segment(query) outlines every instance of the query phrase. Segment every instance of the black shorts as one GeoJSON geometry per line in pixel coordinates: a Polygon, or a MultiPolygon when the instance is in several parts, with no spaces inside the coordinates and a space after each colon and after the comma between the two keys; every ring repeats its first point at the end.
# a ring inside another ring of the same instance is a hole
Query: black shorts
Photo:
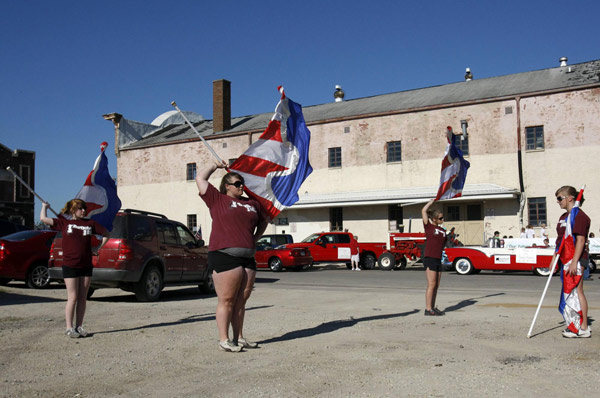
{"type": "Polygon", "coordinates": [[[208,265],[210,270],[213,270],[218,273],[234,269],[238,267],[242,267],[247,269],[256,270],[256,263],[254,257],[249,258],[245,257],[238,257],[234,256],[218,251],[209,251],[208,254],[208,265]]]}
{"type": "Polygon", "coordinates": [[[428,257],[424,257],[423,260],[424,267],[429,269],[433,271],[440,272],[442,271],[441,259],[428,257]]]}
{"type": "Polygon", "coordinates": [[[63,279],[67,278],[88,277],[92,277],[93,267],[79,268],[78,267],[62,266],[63,278],[63,279]]]}

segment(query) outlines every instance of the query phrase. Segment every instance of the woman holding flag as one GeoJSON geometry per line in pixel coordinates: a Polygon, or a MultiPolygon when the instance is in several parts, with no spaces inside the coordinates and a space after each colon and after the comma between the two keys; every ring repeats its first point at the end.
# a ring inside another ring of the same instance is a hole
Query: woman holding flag
{"type": "Polygon", "coordinates": [[[565,319],[567,327],[562,333],[564,338],[582,338],[591,337],[591,330],[588,324],[588,304],[583,290],[582,263],[585,255],[584,250],[590,227],[590,218],[578,206],[584,203],[583,190],[579,194],[573,186],[563,186],[556,191],[555,196],[560,208],[567,211],[561,215],[557,224],[557,233],[556,246],[560,250],[554,255],[559,257],[559,269],[563,278],[563,289],[560,309],[565,319]],[[565,263],[569,268],[564,268],[565,263]],[[575,292],[572,291],[576,286],[575,292]]]}
{"type": "Polygon", "coordinates": [[[208,263],[212,273],[218,300],[216,314],[220,349],[230,352],[238,352],[245,348],[257,348],[258,345],[245,339],[242,332],[245,312],[245,305],[252,291],[256,274],[256,263],[254,259],[256,242],[266,229],[267,223],[263,210],[258,201],[243,197],[244,179],[239,173],[229,172],[222,178],[219,191],[207,181],[217,168],[228,168],[223,161],[204,168],[197,173],[196,181],[200,195],[208,207],[212,218],[212,227],[209,244],[208,263]],[[233,339],[228,338],[230,325],[233,332],[233,339]]]}
{"type": "Polygon", "coordinates": [[[442,254],[446,241],[446,231],[441,226],[445,220],[442,212],[436,209],[430,209],[430,206],[434,203],[435,199],[431,199],[422,209],[422,216],[426,238],[426,243],[423,260],[425,268],[427,281],[426,296],[426,308],[424,312],[424,316],[440,316],[446,314],[435,306],[438,288],[440,284],[442,267],[441,262],[442,254]]]}

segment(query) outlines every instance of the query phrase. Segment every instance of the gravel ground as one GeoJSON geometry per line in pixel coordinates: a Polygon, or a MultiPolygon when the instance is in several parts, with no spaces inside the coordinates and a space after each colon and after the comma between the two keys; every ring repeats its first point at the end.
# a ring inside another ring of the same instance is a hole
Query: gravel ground
{"type": "Polygon", "coordinates": [[[445,317],[424,317],[422,313],[423,289],[386,291],[385,300],[373,289],[286,288],[258,284],[248,304],[245,329],[247,337],[261,342],[261,348],[240,353],[226,353],[218,349],[215,316],[216,297],[196,295],[196,288],[167,288],[159,303],[138,303],[131,294],[112,289],[97,291],[89,304],[85,324],[94,336],[83,339],[70,339],[65,336],[63,315],[66,293],[61,287],[37,292],[16,284],[0,288],[0,397],[158,397],[181,396],[230,397],[495,397],[548,396],[576,397],[597,396],[595,383],[599,376],[600,336],[589,339],[565,339],[561,337],[562,324],[554,305],[543,306],[532,339],[525,338],[538,300],[529,296],[484,294],[474,297],[458,290],[439,291],[448,313],[445,317]]]}

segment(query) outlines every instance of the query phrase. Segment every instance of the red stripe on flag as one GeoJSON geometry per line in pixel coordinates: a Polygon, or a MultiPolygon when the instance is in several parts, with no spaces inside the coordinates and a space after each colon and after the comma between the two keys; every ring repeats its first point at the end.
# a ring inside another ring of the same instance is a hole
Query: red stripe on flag
{"type": "Polygon", "coordinates": [[[230,168],[262,177],[266,177],[269,173],[279,171],[284,171],[288,169],[287,167],[277,164],[261,158],[253,157],[242,154],[235,162],[230,168]]]}
{"type": "Polygon", "coordinates": [[[447,181],[446,181],[441,185],[440,185],[436,198],[437,201],[447,190],[449,190],[454,179],[455,178],[452,178],[447,181]]]}
{"type": "Polygon", "coordinates": [[[253,193],[253,192],[244,187],[244,190],[248,196],[258,201],[267,215],[269,221],[272,221],[281,211],[275,207],[271,201],[253,193]]]}
{"type": "Polygon", "coordinates": [[[263,133],[260,137],[260,139],[271,140],[282,142],[281,131],[281,122],[277,120],[273,120],[271,121],[270,121],[267,127],[263,133]]]}

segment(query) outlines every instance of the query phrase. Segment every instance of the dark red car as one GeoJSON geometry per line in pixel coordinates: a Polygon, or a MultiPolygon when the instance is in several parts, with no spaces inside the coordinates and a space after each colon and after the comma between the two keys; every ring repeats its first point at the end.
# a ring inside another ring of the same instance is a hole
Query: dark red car
{"type": "Polygon", "coordinates": [[[306,248],[286,248],[280,247],[276,248],[272,248],[268,246],[262,246],[258,245],[255,257],[257,268],[270,268],[273,272],[278,272],[285,268],[290,268],[296,270],[306,269],[312,265],[313,261],[310,251],[306,248]]]}
{"type": "Polygon", "coordinates": [[[48,269],[48,262],[50,255],[50,249],[56,234],[56,231],[36,230],[28,230],[11,234],[0,238],[0,284],[4,285],[14,279],[19,280],[24,280],[29,287],[38,289],[43,288],[49,285],[50,279],[48,269]]]}

